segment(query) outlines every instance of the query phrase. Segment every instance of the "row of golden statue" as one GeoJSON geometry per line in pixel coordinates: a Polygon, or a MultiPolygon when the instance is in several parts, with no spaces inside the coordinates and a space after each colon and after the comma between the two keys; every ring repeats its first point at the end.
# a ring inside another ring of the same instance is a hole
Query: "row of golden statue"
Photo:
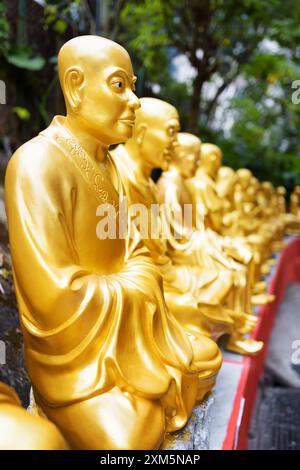
{"type": "Polygon", "coordinates": [[[217,340],[227,334],[227,349],[240,354],[255,355],[263,348],[263,343],[250,338],[258,318],[252,314],[252,307],[273,301],[262,278],[273,264],[272,253],[282,248],[284,233],[299,233],[299,188],[292,194],[292,213],[286,213],[284,187],[274,188],[270,182],[260,183],[248,169],[233,170],[222,165],[222,152],[216,145],[201,142],[195,135],[180,132],[179,114],[172,105],[154,98],[138,99],[134,93],[135,79],[129,54],[118,44],[98,36],[81,36],[66,43],[59,52],[58,61],[60,81],[66,105],[66,116],[56,116],[46,130],[17,150],[10,160],[6,174],[5,195],[14,280],[24,341],[27,370],[32,384],[35,414],[30,414],[21,407],[15,392],[4,384],[0,385],[0,447],[7,449],[23,448],[42,449],[155,449],[164,447],[165,436],[184,427],[194,408],[214,386],[222,360],[217,340]],[[172,209],[159,212],[156,221],[161,229],[168,226],[168,237],[142,237],[132,218],[127,238],[99,238],[96,233],[99,205],[112,205],[116,210],[116,225],[118,221],[120,203],[126,195],[129,204],[141,204],[150,210],[153,204],[172,209]],[[192,205],[193,213],[188,223],[181,223],[185,205],[192,205]],[[159,167],[164,171],[156,185],[151,178],[152,170],[159,167]],[[117,144],[116,148],[109,153],[109,146],[117,144]]]}

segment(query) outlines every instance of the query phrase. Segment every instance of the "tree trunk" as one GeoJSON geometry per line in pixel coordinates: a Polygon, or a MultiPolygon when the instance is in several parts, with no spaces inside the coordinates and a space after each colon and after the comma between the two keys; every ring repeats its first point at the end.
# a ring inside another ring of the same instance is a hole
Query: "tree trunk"
{"type": "Polygon", "coordinates": [[[203,84],[203,79],[199,70],[193,82],[193,90],[190,103],[190,109],[188,125],[188,130],[198,136],[199,128],[198,124],[200,111],[201,97],[203,84]]]}

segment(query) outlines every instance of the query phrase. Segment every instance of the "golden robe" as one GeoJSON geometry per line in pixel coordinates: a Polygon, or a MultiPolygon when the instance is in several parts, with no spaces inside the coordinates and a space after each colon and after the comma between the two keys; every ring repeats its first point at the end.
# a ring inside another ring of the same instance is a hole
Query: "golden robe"
{"type": "Polygon", "coordinates": [[[21,322],[24,335],[26,363],[37,403],[57,425],[74,448],[140,448],[146,446],[152,448],[160,445],[164,431],[174,431],[185,424],[196,399],[199,373],[206,374],[206,364],[202,362],[200,370],[195,363],[191,345],[183,330],[166,308],[162,290],[162,279],[147,250],[136,233],[129,239],[99,239],[96,234],[97,219],[96,212],[100,203],[108,203],[115,207],[118,214],[120,200],[124,197],[122,185],[115,167],[109,155],[106,162],[97,162],[86,153],[76,138],[63,127],[64,117],[56,117],[45,131],[18,150],[9,162],[5,184],[5,194],[14,278],[21,322]],[[164,414],[158,412],[156,429],[143,435],[149,427],[149,417],[158,407],[164,409],[164,414]],[[125,432],[119,440],[117,430],[108,430],[112,423],[120,426],[119,433],[125,432]],[[125,429],[127,420],[132,420],[131,431],[125,429]],[[90,424],[82,429],[82,420],[90,424]]]}
{"type": "Polygon", "coordinates": [[[251,283],[253,270],[252,265],[253,255],[247,246],[239,240],[228,237],[224,237],[217,232],[221,232],[222,222],[222,204],[217,192],[216,183],[203,169],[199,168],[193,178],[189,179],[186,183],[191,195],[193,205],[196,211],[196,226],[200,232],[205,230],[207,238],[221,262],[225,260],[230,264],[236,279],[236,286],[240,286],[235,302],[237,309],[251,313],[251,283]]]}
{"type": "Polygon", "coordinates": [[[162,174],[158,182],[158,194],[159,202],[163,204],[166,209],[164,213],[167,220],[166,225],[170,227],[172,232],[168,240],[168,251],[174,263],[179,264],[183,263],[200,266],[204,270],[212,271],[218,274],[215,281],[208,289],[202,289],[203,301],[214,300],[218,303],[222,302],[228,295],[233,285],[233,276],[231,271],[234,265],[232,261],[227,259],[214,248],[204,231],[204,223],[202,232],[196,229],[196,218],[197,214],[194,206],[191,220],[186,224],[184,220],[183,211],[185,205],[193,205],[192,196],[180,174],[174,171],[167,171],[162,174]],[[171,212],[167,209],[171,208],[171,212]]]}
{"type": "Polygon", "coordinates": [[[215,302],[227,307],[227,311],[234,322],[234,332],[239,343],[237,347],[234,343],[236,339],[232,337],[227,345],[236,351],[256,354],[262,347],[262,345],[246,339],[244,350],[243,348],[244,334],[252,331],[256,323],[256,318],[250,314],[244,312],[249,309],[247,278],[246,268],[224,253],[218,235],[210,230],[206,231],[203,218],[196,218],[197,214],[190,191],[179,171],[173,169],[163,173],[158,182],[159,201],[175,211],[175,224],[173,215],[169,215],[169,211],[165,210],[169,225],[174,233],[179,233],[183,239],[183,245],[190,243],[189,249],[185,250],[176,249],[176,244],[181,245],[177,242],[173,243],[174,237],[170,236],[168,243],[170,256],[174,262],[179,264],[183,262],[196,264],[203,269],[218,271],[217,279],[210,285],[203,288],[202,297],[203,302],[215,302]],[[185,205],[193,206],[194,211],[192,219],[185,224],[183,213],[185,205]],[[181,224],[176,222],[176,220],[180,220],[181,224]],[[247,340],[250,344],[246,345],[247,340]]]}
{"type": "Polygon", "coordinates": [[[211,369],[216,371],[220,365],[221,356],[217,351],[217,347],[209,340],[203,338],[203,334],[207,334],[217,340],[222,334],[231,332],[233,323],[221,306],[198,301],[198,296],[201,297],[201,292],[210,285],[217,278],[218,272],[211,270],[201,270],[196,267],[174,265],[167,253],[167,240],[162,236],[163,224],[160,210],[157,214],[155,222],[159,227],[158,238],[152,237],[151,228],[153,224],[151,209],[154,205],[158,206],[157,193],[157,187],[151,179],[144,176],[132,160],[127,150],[123,145],[119,145],[112,153],[113,158],[120,174],[128,199],[128,205],[140,204],[148,210],[148,222],[147,227],[148,231],[144,240],[145,244],[149,250],[156,265],[163,275],[164,293],[168,308],[188,333],[197,336],[198,348],[202,345],[199,352],[206,346],[207,352],[211,351],[211,369]]]}

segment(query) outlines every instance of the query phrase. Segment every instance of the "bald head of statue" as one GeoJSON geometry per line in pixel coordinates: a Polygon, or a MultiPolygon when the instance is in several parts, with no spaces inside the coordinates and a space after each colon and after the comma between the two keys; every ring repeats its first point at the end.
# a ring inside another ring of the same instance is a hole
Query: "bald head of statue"
{"type": "Polygon", "coordinates": [[[287,192],[285,187],[283,186],[278,186],[276,189],[277,194],[280,196],[286,196],[286,194],[287,192]]]}
{"type": "Polygon", "coordinates": [[[168,103],[159,99],[153,98],[140,98],[141,108],[136,113],[136,120],[132,140],[134,144],[139,146],[139,152],[144,161],[148,163],[153,168],[160,168],[167,170],[170,158],[177,141],[177,136],[179,129],[179,118],[178,113],[175,107],[168,103]]]}
{"type": "Polygon", "coordinates": [[[126,50],[118,44],[110,40],[97,36],[90,35],[76,37],[67,42],[61,49],[58,56],[58,68],[61,87],[64,95],[68,118],[75,119],[82,128],[106,145],[127,141],[132,135],[135,118],[135,112],[140,106],[139,101],[134,93],[136,77],[134,75],[130,58],[126,50]]]}
{"type": "Polygon", "coordinates": [[[261,184],[261,188],[266,197],[271,197],[274,192],[275,192],[273,184],[269,181],[263,181],[261,184]]]}

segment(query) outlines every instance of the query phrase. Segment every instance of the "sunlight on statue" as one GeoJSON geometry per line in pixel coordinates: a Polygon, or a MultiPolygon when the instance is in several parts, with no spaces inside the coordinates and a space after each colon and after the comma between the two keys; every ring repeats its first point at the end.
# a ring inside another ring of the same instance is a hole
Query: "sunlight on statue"
{"type": "Polygon", "coordinates": [[[49,127],[19,149],[10,160],[6,176],[5,191],[10,242],[16,291],[25,344],[26,363],[38,409],[54,422],[73,449],[152,449],[161,446],[165,433],[181,429],[186,423],[198,398],[202,398],[213,384],[222,359],[217,348],[207,349],[204,343],[200,352],[166,306],[163,294],[161,274],[144,245],[135,227],[130,225],[135,235],[130,237],[100,240],[96,233],[98,204],[109,204],[115,207],[117,215],[124,196],[122,183],[117,168],[108,152],[109,145],[125,142],[132,137],[136,111],[141,106],[134,92],[135,78],[129,55],[121,46],[109,40],[94,36],[81,36],[66,43],[59,52],[58,61],[59,77],[66,104],[67,115],[55,117],[49,127]]]}

